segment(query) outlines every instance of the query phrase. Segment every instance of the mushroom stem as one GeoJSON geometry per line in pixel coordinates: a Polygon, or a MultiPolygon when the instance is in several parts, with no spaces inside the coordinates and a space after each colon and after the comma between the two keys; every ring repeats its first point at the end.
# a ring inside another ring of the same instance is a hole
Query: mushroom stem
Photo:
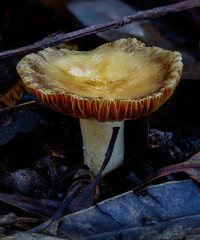
{"type": "Polygon", "coordinates": [[[83,144],[84,158],[84,162],[95,175],[98,173],[104,160],[106,151],[112,135],[113,127],[120,127],[120,129],[117,137],[112,155],[108,164],[103,172],[103,176],[116,168],[123,162],[124,156],[124,121],[120,122],[100,122],[96,120],[90,120],[80,119],[80,123],[82,135],[83,144]]]}

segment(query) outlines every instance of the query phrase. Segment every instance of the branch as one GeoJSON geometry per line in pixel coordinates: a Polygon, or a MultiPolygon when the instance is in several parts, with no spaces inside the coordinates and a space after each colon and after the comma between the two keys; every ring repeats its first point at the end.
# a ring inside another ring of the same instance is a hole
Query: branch
{"type": "Polygon", "coordinates": [[[5,108],[0,109],[0,116],[6,113],[18,110],[30,110],[34,109],[37,105],[37,101],[34,100],[32,101],[27,102],[12,106],[5,108]]]}
{"type": "Polygon", "coordinates": [[[174,13],[200,6],[200,0],[188,0],[182,2],[162,7],[158,7],[151,9],[143,11],[139,11],[138,13],[131,15],[123,17],[119,19],[96,25],[95,25],[65,34],[54,34],[34,43],[34,44],[23,47],[17,49],[5,51],[0,53],[0,59],[28,54],[29,53],[38,51],[46,47],[61,43],[61,42],[65,42],[85,36],[97,33],[106,31],[112,29],[116,29],[121,27],[127,24],[137,21],[156,18],[167,14],[174,13]]]}

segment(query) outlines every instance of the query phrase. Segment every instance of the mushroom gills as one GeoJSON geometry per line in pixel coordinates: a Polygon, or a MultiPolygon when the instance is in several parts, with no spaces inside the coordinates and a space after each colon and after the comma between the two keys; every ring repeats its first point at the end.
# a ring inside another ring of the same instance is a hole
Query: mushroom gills
{"type": "Polygon", "coordinates": [[[80,123],[82,135],[83,144],[84,162],[95,175],[97,175],[100,169],[105,158],[105,156],[113,131],[113,127],[120,127],[118,134],[113,151],[112,155],[107,166],[106,167],[103,172],[103,176],[119,166],[120,166],[123,161],[124,157],[124,121],[118,122],[100,122],[94,119],[90,120],[80,119],[80,123]]]}

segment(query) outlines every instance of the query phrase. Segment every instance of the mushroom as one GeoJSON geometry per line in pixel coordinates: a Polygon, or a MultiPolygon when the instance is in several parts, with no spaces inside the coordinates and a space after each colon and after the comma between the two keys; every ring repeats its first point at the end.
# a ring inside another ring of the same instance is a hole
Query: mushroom
{"type": "Polygon", "coordinates": [[[91,51],[79,51],[64,49],[47,48],[35,54],[33,53],[26,56],[18,63],[17,69],[29,92],[39,99],[42,103],[50,108],[63,114],[69,115],[80,119],[80,123],[83,142],[84,162],[96,176],[104,159],[106,150],[112,134],[112,128],[118,126],[120,129],[111,158],[103,173],[104,175],[116,168],[122,163],[124,156],[124,120],[135,119],[146,116],[158,109],[173,93],[179,81],[182,70],[181,53],[169,51],[156,47],[145,47],[145,44],[134,38],[127,38],[104,44],[91,51]]]}

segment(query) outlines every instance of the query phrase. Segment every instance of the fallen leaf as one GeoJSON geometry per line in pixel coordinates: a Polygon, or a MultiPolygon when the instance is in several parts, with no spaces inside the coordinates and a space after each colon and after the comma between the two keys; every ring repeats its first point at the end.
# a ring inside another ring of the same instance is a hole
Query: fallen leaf
{"type": "MultiPolygon", "coordinates": [[[[67,7],[71,12],[83,25],[88,26],[96,25],[101,23],[118,19],[125,16],[130,15],[138,11],[132,7],[128,4],[123,1],[115,0],[96,0],[90,1],[86,0],[82,1],[70,1],[67,7]],[[92,11],[88,11],[88,9],[92,9],[92,11]]],[[[113,41],[125,37],[135,37],[139,39],[144,42],[148,43],[150,45],[159,45],[168,49],[172,47],[172,43],[165,38],[149,21],[145,21],[141,22],[134,22],[130,24],[124,26],[119,29],[111,30],[99,33],[96,34],[107,41],[113,41]]]]}
{"type": "Polygon", "coordinates": [[[23,196],[19,195],[8,194],[0,193],[0,201],[4,202],[5,203],[16,207],[26,212],[28,212],[34,214],[43,218],[44,219],[46,219],[52,216],[56,210],[60,205],[60,202],[46,199],[36,199],[23,196]]]}
{"type": "Polygon", "coordinates": [[[187,160],[181,163],[168,166],[162,168],[154,172],[145,178],[141,184],[137,187],[133,189],[136,190],[143,187],[148,184],[149,184],[155,180],[160,178],[163,177],[167,176],[171,174],[180,173],[180,172],[188,174],[189,177],[194,180],[200,183],[200,152],[199,152],[187,160]]]}
{"type": "Polygon", "coordinates": [[[53,237],[49,236],[45,236],[44,234],[40,234],[25,232],[16,232],[14,235],[6,237],[0,238],[3,240],[42,240],[40,239],[45,240],[62,240],[62,238],[53,237]]]}
{"type": "Polygon", "coordinates": [[[19,223],[36,223],[40,222],[40,220],[35,218],[19,217],[17,217],[14,213],[10,213],[10,214],[4,216],[0,218],[0,224],[1,226],[8,225],[13,225],[19,223]]]}
{"type": "MultiPolygon", "coordinates": [[[[142,21],[140,22],[134,22],[130,24],[124,26],[119,29],[115,30],[111,30],[99,33],[97,33],[98,36],[108,41],[112,41],[116,40],[120,38],[135,37],[146,43],[148,45],[154,46],[158,46],[165,49],[172,50],[177,50],[181,52],[183,60],[184,66],[182,75],[182,79],[199,79],[200,75],[200,62],[197,57],[193,57],[195,53],[191,53],[185,50],[185,46],[181,48],[181,44],[175,46],[175,43],[165,36],[167,36],[172,32],[163,32],[165,31],[162,27],[158,28],[158,23],[157,25],[152,22],[148,21],[142,21]]],[[[124,1],[114,0],[94,0],[92,1],[84,0],[81,1],[72,1],[66,6],[70,11],[82,24],[86,26],[90,26],[101,23],[118,19],[123,16],[130,15],[138,11],[131,6],[124,1]],[[88,9],[92,9],[92,11],[88,11],[88,9]]],[[[174,16],[174,22],[177,21],[178,23],[176,16],[174,16]]],[[[188,16],[192,14],[187,14],[188,16]]]]}
{"type": "Polygon", "coordinates": [[[29,133],[33,131],[39,123],[40,116],[35,113],[30,111],[22,111],[18,113],[20,114],[19,115],[16,120],[11,123],[8,125],[0,128],[0,146],[2,146],[9,142],[17,133],[29,133]]]}
{"type": "Polygon", "coordinates": [[[13,59],[9,61],[5,60],[0,62],[0,108],[3,106],[10,106],[15,105],[15,102],[21,99],[23,92],[23,85],[22,81],[17,74],[16,68],[17,60],[18,59],[13,59]]]}
{"type": "Polygon", "coordinates": [[[31,229],[30,232],[35,233],[42,233],[46,235],[56,236],[60,219],[64,212],[64,211],[70,203],[75,197],[80,189],[81,186],[80,185],[76,185],[72,190],[72,191],[68,193],[63,201],[53,215],[53,216],[43,223],[35,228],[31,229]]]}
{"type": "MultiPolygon", "coordinates": [[[[194,234],[200,234],[200,187],[190,179],[188,180],[171,182],[157,185],[149,186],[142,192],[136,195],[133,191],[130,191],[106,200],[95,205],[87,209],[63,217],[60,221],[57,237],[61,237],[69,240],[96,239],[100,240],[111,239],[115,240],[120,239],[154,239],[158,240],[165,239],[178,239],[177,236],[186,236],[194,234]]],[[[183,237],[181,239],[188,239],[183,237]]]]}
{"type": "Polygon", "coordinates": [[[16,101],[20,100],[23,94],[23,85],[21,81],[20,80],[16,82],[14,86],[6,91],[2,93],[0,93],[0,109],[3,106],[8,106],[6,107],[12,106],[16,104],[16,101]]]}

